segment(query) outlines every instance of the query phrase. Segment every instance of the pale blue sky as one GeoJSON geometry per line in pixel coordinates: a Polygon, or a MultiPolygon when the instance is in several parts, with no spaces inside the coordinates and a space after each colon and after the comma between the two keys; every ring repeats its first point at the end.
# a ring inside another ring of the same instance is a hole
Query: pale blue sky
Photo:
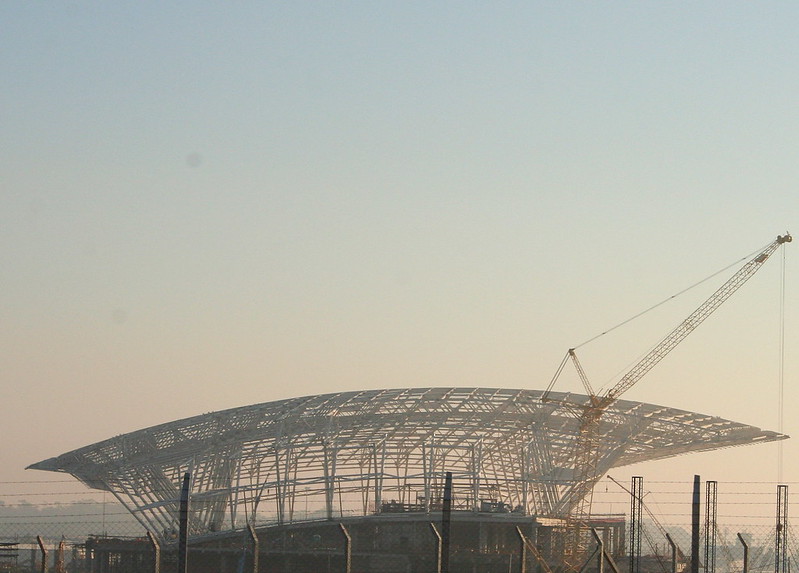
{"type": "MultiPolygon", "coordinates": [[[[799,6],[794,2],[734,2],[274,3],[8,2],[0,4],[0,69],[5,79],[0,95],[0,259],[4,295],[0,313],[4,407],[0,431],[7,438],[0,481],[32,478],[20,470],[29,463],[124,432],[208,411],[299,395],[363,388],[442,385],[544,388],[567,349],[764,245],[798,220],[799,129],[799,6]]],[[[625,398],[697,410],[776,430],[780,262],[774,261],[625,398]]],[[[662,310],[657,321],[586,352],[587,371],[616,373],[683,318],[703,298],[662,310]]],[[[786,398],[797,403],[797,262],[787,247],[786,398]]],[[[675,479],[721,470],[724,454],[691,457],[669,467],[675,479]]],[[[773,447],[734,451],[767,459],[759,468],[741,468],[742,479],[776,480],[773,447]]],[[[791,462],[785,480],[799,480],[799,462],[791,462]]],[[[799,432],[788,409],[785,432],[799,432]]]]}

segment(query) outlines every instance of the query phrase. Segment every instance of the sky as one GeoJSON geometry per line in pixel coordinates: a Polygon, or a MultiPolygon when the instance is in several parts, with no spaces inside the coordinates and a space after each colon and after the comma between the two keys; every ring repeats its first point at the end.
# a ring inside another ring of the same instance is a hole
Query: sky
{"type": "MultiPolygon", "coordinates": [[[[0,95],[0,381],[3,391],[1,483],[54,478],[25,466],[119,434],[197,414],[289,397],[372,388],[467,386],[545,389],[566,351],[762,248],[799,221],[799,73],[799,6],[794,2],[226,2],[0,2],[0,71],[5,79],[0,95]]],[[[704,324],[623,397],[710,414],[779,431],[782,387],[783,432],[799,436],[794,410],[799,396],[799,258],[789,244],[704,324]]],[[[581,361],[597,388],[607,384],[698,306],[736,267],[580,350],[581,361]]],[[[799,445],[784,441],[782,470],[774,444],[689,456],[617,472],[667,480],[799,481],[799,445]]],[[[557,390],[582,391],[578,383],[567,381],[557,390]]]]}

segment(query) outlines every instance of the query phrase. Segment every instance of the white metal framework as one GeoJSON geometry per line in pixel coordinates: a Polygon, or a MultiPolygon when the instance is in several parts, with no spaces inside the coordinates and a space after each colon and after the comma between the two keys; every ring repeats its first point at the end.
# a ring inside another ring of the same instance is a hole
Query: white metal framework
{"type": "MultiPolygon", "coordinates": [[[[576,482],[574,451],[581,424],[573,409],[561,404],[589,403],[589,396],[550,393],[552,401],[542,402],[542,391],[480,388],[419,388],[349,392],[303,397],[231,409],[167,423],[108,439],[32,465],[28,468],[69,473],[90,487],[111,492],[150,530],[166,536],[177,528],[177,506],[183,473],[192,473],[190,529],[195,535],[269,523],[287,524],[300,521],[393,512],[424,512],[439,509],[445,472],[453,472],[453,508],[481,511],[509,511],[538,516],[566,516],[576,502],[571,493],[585,488],[576,482]]],[[[785,435],[710,416],[633,401],[615,400],[599,420],[598,460],[595,472],[587,478],[593,483],[614,467],[691,452],[784,439],[785,435]]]]}

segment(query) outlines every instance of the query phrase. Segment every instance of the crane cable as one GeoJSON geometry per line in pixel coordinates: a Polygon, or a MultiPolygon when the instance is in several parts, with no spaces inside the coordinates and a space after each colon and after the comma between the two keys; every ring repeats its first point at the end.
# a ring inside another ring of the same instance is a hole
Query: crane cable
{"type": "MultiPolygon", "coordinates": [[[[733,262],[703,279],[695,283],[671,296],[625,320],[615,326],[596,335],[572,348],[575,350],[625,325],[670,301],[702,284],[733,267],[752,258],[770,245],[770,243],[733,262]]],[[[784,249],[783,251],[783,262],[784,260],[784,249]]]]}
{"type": "MultiPolygon", "coordinates": [[[[572,352],[633,321],[710,280],[718,275],[743,262],[748,261],[771,245],[769,243],[736,260],[719,270],[663,300],[573,347],[567,352],[542,396],[542,400],[546,400],[561,374],[572,352]]],[[[782,259],[781,316],[780,369],[779,430],[782,434],[783,373],[782,373],[784,358],[784,296],[785,268],[785,252],[783,248],[782,259]]],[[[782,441],[778,445],[779,450],[778,457],[778,472],[781,478],[782,470],[782,441]]],[[[637,362],[634,361],[629,365],[620,371],[623,372],[637,362]]],[[[610,379],[616,378],[619,374],[617,374],[610,379]]]]}
{"type": "MultiPolygon", "coordinates": [[[[783,434],[784,429],[783,425],[784,421],[784,373],[785,351],[785,307],[786,257],[785,250],[783,248],[781,262],[780,302],[779,367],[779,377],[778,381],[779,387],[778,410],[778,433],[783,434]]],[[[777,471],[778,483],[782,484],[783,472],[783,441],[778,441],[778,453],[777,458],[778,466],[777,471]]]]}

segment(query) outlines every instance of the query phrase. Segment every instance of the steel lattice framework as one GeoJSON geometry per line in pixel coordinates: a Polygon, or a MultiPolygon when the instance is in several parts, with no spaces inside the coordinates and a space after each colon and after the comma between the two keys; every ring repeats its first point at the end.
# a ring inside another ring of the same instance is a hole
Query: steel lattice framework
{"type": "MultiPolygon", "coordinates": [[[[176,529],[179,492],[185,471],[192,475],[190,528],[194,535],[242,528],[247,524],[277,524],[399,511],[431,511],[439,508],[445,471],[454,473],[454,508],[479,510],[486,501],[529,515],[564,517],[577,501],[569,494],[580,489],[575,481],[574,452],[580,424],[577,410],[564,404],[589,404],[589,396],[554,393],[543,403],[541,391],[479,388],[419,388],[347,392],[296,398],[231,409],[167,423],[108,439],[28,466],[32,469],[69,473],[92,488],[109,491],[135,515],[146,529],[166,536],[176,529]]],[[[783,439],[788,436],[715,417],[638,402],[616,400],[599,422],[598,461],[590,480],[596,483],[610,468],[692,452],[783,439]]]]}

